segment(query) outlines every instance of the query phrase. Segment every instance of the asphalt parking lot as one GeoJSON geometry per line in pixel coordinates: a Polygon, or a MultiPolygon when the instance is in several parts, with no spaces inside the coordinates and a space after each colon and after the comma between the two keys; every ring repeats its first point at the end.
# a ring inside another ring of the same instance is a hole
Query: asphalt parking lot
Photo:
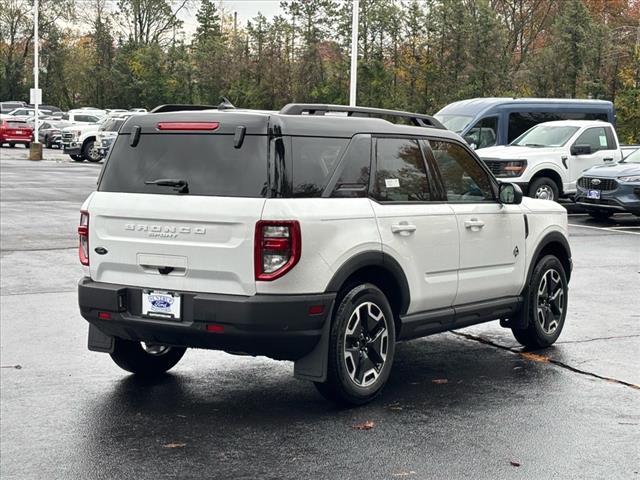
{"type": "Polygon", "coordinates": [[[219,352],[189,351],[171,374],[153,383],[136,380],[116,367],[107,355],[86,351],[87,324],[78,313],[75,286],[81,274],[76,252],[79,206],[94,187],[101,164],[73,163],[61,154],[45,150],[46,161],[29,162],[25,150],[0,148],[1,283],[1,411],[0,478],[7,479],[197,478],[250,479],[539,478],[640,479],[640,219],[621,214],[606,222],[596,222],[579,213],[569,216],[574,265],[567,323],[558,343],[546,351],[524,352],[497,322],[400,344],[392,376],[381,397],[368,406],[343,410],[326,402],[310,384],[293,379],[291,363],[234,356],[219,352]],[[364,422],[374,422],[369,431],[353,428],[364,422]]]}

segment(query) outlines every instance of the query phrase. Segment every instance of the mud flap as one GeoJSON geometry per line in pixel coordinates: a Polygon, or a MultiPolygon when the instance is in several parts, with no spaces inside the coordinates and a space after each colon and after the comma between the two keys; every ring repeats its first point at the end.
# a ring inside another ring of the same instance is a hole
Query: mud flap
{"type": "Polygon", "coordinates": [[[88,342],[88,348],[90,351],[94,351],[106,353],[113,353],[114,349],[114,337],[103,333],[96,327],[92,324],[89,325],[88,342]]]}
{"type": "Polygon", "coordinates": [[[529,323],[527,315],[529,308],[529,292],[527,287],[521,294],[523,300],[522,301],[519,308],[515,314],[510,318],[504,318],[500,319],[500,326],[504,328],[515,328],[521,330],[526,329],[529,323]]]}
{"type": "Polygon", "coordinates": [[[294,366],[294,376],[299,379],[317,382],[325,382],[327,377],[327,371],[329,344],[333,314],[334,303],[332,303],[330,311],[322,330],[322,334],[320,339],[312,351],[305,356],[295,361],[294,366]]]}

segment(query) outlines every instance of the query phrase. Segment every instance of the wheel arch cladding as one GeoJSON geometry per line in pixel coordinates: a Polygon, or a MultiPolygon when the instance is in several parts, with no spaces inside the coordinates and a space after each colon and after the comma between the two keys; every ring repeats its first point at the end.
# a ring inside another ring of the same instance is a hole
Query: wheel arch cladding
{"type": "MultiPolygon", "coordinates": [[[[407,279],[399,263],[389,255],[382,252],[363,252],[352,257],[340,267],[334,275],[326,288],[326,292],[340,292],[345,286],[363,283],[370,283],[376,285],[387,297],[396,318],[396,328],[399,315],[406,313],[410,302],[410,293],[407,279]]],[[[340,299],[336,299],[336,305],[339,304],[340,299]]]]}
{"type": "Polygon", "coordinates": [[[545,235],[536,248],[532,257],[532,261],[528,269],[526,285],[530,283],[534,268],[538,261],[546,255],[554,255],[562,264],[566,274],[567,282],[569,282],[571,275],[572,265],[571,250],[566,237],[559,232],[555,231],[545,235]]]}

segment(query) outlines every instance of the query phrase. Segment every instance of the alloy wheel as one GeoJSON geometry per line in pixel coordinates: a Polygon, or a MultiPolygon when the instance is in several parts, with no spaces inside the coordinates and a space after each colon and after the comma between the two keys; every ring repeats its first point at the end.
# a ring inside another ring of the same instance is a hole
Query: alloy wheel
{"type": "Polygon", "coordinates": [[[536,318],[542,329],[545,334],[549,335],[553,334],[558,327],[564,311],[564,286],[560,274],[554,269],[549,269],[543,275],[539,283],[537,294],[537,302],[536,318]]]}
{"type": "Polygon", "coordinates": [[[366,387],[375,383],[381,373],[385,363],[389,345],[387,318],[380,307],[372,302],[363,302],[353,312],[347,324],[344,342],[344,362],[349,377],[354,384],[360,387],[366,387]]]}
{"type": "Polygon", "coordinates": [[[547,185],[540,185],[536,190],[535,194],[535,198],[539,199],[554,200],[554,195],[553,191],[551,187],[547,185]]]}

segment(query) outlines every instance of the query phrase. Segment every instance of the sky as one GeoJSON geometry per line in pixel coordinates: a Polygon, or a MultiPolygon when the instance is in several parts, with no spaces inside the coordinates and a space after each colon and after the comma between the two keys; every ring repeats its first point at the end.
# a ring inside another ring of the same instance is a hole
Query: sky
{"type": "MultiPolygon", "coordinates": [[[[260,12],[266,17],[270,18],[280,13],[280,0],[220,0],[217,5],[229,13],[237,12],[239,24],[242,25],[248,20],[254,17],[260,12]]],[[[190,36],[194,33],[197,26],[196,13],[199,7],[199,2],[193,2],[196,4],[191,6],[188,11],[183,12],[179,17],[184,23],[184,30],[186,35],[190,36]]]]}

